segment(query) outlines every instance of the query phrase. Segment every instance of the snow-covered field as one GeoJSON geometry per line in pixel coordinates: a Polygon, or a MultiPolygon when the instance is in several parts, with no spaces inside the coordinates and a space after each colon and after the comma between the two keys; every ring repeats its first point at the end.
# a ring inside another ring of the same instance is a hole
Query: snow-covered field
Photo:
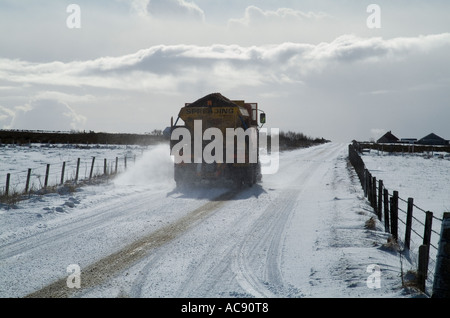
{"type": "Polygon", "coordinates": [[[414,203],[423,209],[431,211],[441,218],[444,212],[450,212],[450,158],[441,153],[429,154],[409,154],[380,152],[375,149],[361,156],[364,162],[373,175],[382,180],[386,188],[399,191],[399,196],[405,199],[409,197],[414,198],[414,203]]]}
{"type": "Polygon", "coordinates": [[[362,158],[368,170],[379,180],[383,180],[383,185],[388,189],[390,194],[395,190],[399,192],[399,197],[404,199],[398,202],[401,209],[399,213],[399,235],[403,239],[406,219],[407,201],[409,197],[414,198],[413,219],[412,226],[413,230],[411,238],[411,259],[414,264],[417,260],[418,248],[422,243],[425,219],[425,211],[433,211],[433,217],[430,254],[429,275],[428,279],[430,283],[433,277],[435,264],[435,259],[441,226],[442,213],[450,211],[450,157],[445,153],[426,153],[422,154],[404,153],[390,153],[373,150],[364,154],[362,158]]]}
{"type": "Polygon", "coordinates": [[[118,158],[118,171],[124,170],[126,156],[127,164],[133,164],[135,159],[142,154],[146,147],[113,145],[91,145],[31,144],[27,146],[7,145],[1,145],[0,150],[0,193],[5,192],[6,174],[10,172],[10,193],[17,192],[24,192],[28,169],[32,169],[29,188],[33,190],[39,190],[43,186],[45,177],[47,164],[50,164],[50,168],[48,181],[48,185],[55,185],[60,183],[63,162],[65,162],[64,180],[70,180],[75,178],[77,163],[77,159],[80,158],[79,176],[79,180],[88,178],[89,176],[93,157],[95,157],[93,175],[103,173],[104,165],[104,159],[107,159],[108,173],[114,171],[115,167],[116,157],[118,158]]]}
{"type": "MultiPolygon", "coordinates": [[[[418,295],[401,287],[401,274],[413,266],[405,259],[401,260],[398,253],[385,245],[388,237],[381,222],[373,230],[364,225],[374,215],[365,199],[356,175],[347,161],[347,144],[328,143],[320,146],[280,153],[280,171],[271,175],[264,175],[261,184],[239,190],[224,188],[201,187],[177,189],[173,180],[172,164],[167,145],[148,147],[136,162],[114,180],[104,184],[79,188],[75,193],[35,195],[9,209],[4,206],[0,209],[0,297],[52,296],[71,297],[313,297],[412,297],[418,295]],[[69,288],[70,283],[78,280],[82,288],[69,288]],[[81,271],[72,270],[72,264],[81,271]]],[[[28,154],[25,147],[21,152],[1,153],[17,160],[28,154]]],[[[46,154],[45,148],[42,153],[29,154],[29,160],[46,154]]],[[[86,156],[92,156],[91,150],[87,150],[86,156]]]]}

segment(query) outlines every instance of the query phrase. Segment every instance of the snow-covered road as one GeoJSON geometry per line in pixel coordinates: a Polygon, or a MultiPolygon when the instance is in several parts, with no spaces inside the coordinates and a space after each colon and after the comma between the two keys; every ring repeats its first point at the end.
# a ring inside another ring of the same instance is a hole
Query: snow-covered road
{"type": "MultiPolygon", "coordinates": [[[[166,147],[156,147],[148,151],[135,166],[109,184],[86,187],[73,194],[36,197],[0,214],[0,297],[179,297],[409,297],[401,287],[399,254],[383,247],[388,237],[379,223],[376,230],[365,229],[365,222],[374,216],[363,197],[358,181],[347,161],[347,144],[328,143],[320,146],[280,153],[280,170],[274,175],[264,175],[261,184],[238,191],[230,189],[203,187],[178,190],[171,178],[171,164],[166,147]],[[80,267],[81,288],[68,288],[66,279],[74,273],[66,270],[71,263],[80,267]],[[366,283],[371,275],[379,279],[380,285],[366,283]],[[382,271],[375,273],[369,270],[374,264],[382,271]]],[[[403,260],[404,271],[409,269],[407,260],[403,260]]]]}

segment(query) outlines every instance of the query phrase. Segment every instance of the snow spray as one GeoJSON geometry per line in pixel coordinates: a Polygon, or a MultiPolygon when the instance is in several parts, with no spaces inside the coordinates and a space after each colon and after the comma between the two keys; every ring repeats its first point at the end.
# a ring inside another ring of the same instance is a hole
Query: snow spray
{"type": "Polygon", "coordinates": [[[159,186],[164,185],[172,185],[173,179],[173,160],[171,159],[169,145],[163,144],[152,146],[144,152],[142,156],[137,158],[135,164],[128,167],[126,171],[118,176],[115,180],[115,185],[131,185],[144,186],[155,185],[159,186]]]}

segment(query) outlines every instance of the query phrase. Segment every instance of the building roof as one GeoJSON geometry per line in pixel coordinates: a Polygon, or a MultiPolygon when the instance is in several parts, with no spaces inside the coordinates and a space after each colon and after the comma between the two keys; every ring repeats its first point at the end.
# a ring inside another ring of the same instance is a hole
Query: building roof
{"type": "Polygon", "coordinates": [[[397,142],[399,139],[390,132],[392,131],[389,131],[382,136],[382,137],[377,140],[377,143],[388,143],[397,142]]]}
{"type": "Polygon", "coordinates": [[[433,133],[431,133],[426,136],[422,138],[417,142],[420,144],[448,144],[448,141],[441,137],[433,133]]]}
{"type": "Polygon", "coordinates": [[[422,139],[425,140],[429,139],[436,140],[446,140],[441,137],[433,133],[430,133],[430,134],[422,138],[421,141],[422,139]]]}

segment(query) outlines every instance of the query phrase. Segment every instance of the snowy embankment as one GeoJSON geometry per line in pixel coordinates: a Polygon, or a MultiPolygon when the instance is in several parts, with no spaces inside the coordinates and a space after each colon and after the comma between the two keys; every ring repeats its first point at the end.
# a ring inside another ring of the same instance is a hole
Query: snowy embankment
{"type": "Polygon", "coordinates": [[[279,171],[272,175],[264,175],[262,183],[239,191],[225,188],[200,187],[182,190],[176,189],[167,145],[150,147],[136,163],[113,181],[103,185],[82,187],[72,194],[35,196],[11,209],[0,209],[0,297],[51,296],[74,297],[412,297],[401,285],[401,267],[399,254],[385,246],[388,236],[377,221],[374,229],[366,228],[366,222],[374,216],[365,200],[356,176],[347,161],[347,145],[330,143],[314,147],[281,153],[279,171]],[[80,268],[81,289],[67,287],[68,267],[72,263],[80,268]]]}

